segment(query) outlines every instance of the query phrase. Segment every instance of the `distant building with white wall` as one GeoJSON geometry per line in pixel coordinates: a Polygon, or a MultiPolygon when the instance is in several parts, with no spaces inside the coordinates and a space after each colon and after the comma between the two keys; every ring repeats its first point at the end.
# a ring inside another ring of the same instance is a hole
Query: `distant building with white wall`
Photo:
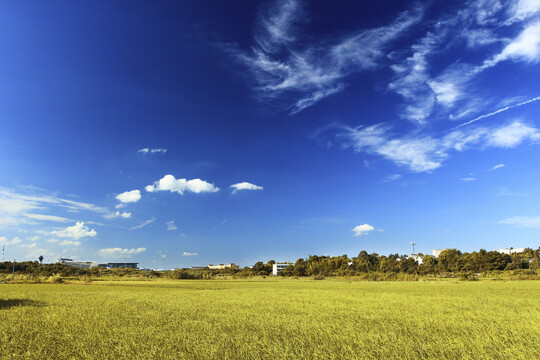
{"type": "Polygon", "coordinates": [[[422,265],[423,263],[423,258],[417,254],[411,254],[410,257],[411,258],[415,260],[419,265],[422,265]]]}
{"type": "Polygon", "coordinates": [[[292,264],[288,263],[274,263],[273,265],[273,269],[272,274],[275,276],[277,276],[278,273],[290,265],[292,264]]]}
{"type": "Polygon", "coordinates": [[[527,249],[525,248],[510,248],[508,249],[499,249],[499,253],[506,254],[511,255],[509,254],[516,253],[520,253],[525,251],[527,249]]]}
{"type": "Polygon", "coordinates": [[[98,266],[98,263],[94,261],[74,261],[73,259],[65,258],[59,258],[58,257],[57,262],[58,263],[84,269],[96,267],[98,266]]]}
{"type": "Polygon", "coordinates": [[[456,250],[454,249],[434,249],[432,252],[432,253],[435,258],[438,258],[440,256],[441,252],[442,252],[446,250],[456,250]]]}
{"type": "Polygon", "coordinates": [[[210,264],[208,266],[209,269],[225,269],[227,268],[236,269],[234,270],[239,269],[239,266],[234,263],[230,263],[226,265],[224,264],[220,264],[216,265],[210,264]]]}

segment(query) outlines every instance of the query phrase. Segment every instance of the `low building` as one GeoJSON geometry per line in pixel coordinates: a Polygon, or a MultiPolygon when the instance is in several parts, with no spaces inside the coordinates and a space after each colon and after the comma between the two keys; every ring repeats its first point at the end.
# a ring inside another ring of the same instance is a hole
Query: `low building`
{"type": "Polygon", "coordinates": [[[59,258],[58,257],[57,262],[58,263],[79,268],[84,269],[92,268],[98,266],[98,263],[94,261],[74,261],[73,259],[65,258],[59,258]]]}
{"type": "Polygon", "coordinates": [[[521,253],[525,251],[527,249],[523,248],[510,248],[508,249],[499,249],[499,253],[506,254],[511,255],[509,254],[517,253],[521,253]]]}
{"type": "Polygon", "coordinates": [[[423,263],[423,257],[418,255],[419,254],[411,254],[410,257],[411,258],[415,260],[419,265],[422,265],[423,263]]]}
{"type": "Polygon", "coordinates": [[[191,266],[191,268],[189,269],[196,270],[201,270],[208,269],[208,267],[206,266],[202,267],[204,266],[191,266]]]}
{"type": "Polygon", "coordinates": [[[440,256],[441,252],[442,252],[446,250],[456,250],[454,249],[434,249],[432,252],[432,253],[435,258],[438,258],[440,256]]]}
{"type": "Polygon", "coordinates": [[[209,269],[225,269],[229,268],[237,270],[238,268],[239,270],[239,266],[234,263],[230,263],[226,265],[224,264],[220,264],[216,265],[210,264],[208,266],[209,269]]]}
{"type": "Polygon", "coordinates": [[[274,263],[273,265],[273,269],[272,274],[275,276],[277,276],[278,273],[290,265],[292,264],[288,263],[274,263]]]}
{"type": "Polygon", "coordinates": [[[105,267],[108,269],[121,268],[125,268],[138,269],[138,263],[120,262],[122,263],[109,263],[111,262],[104,264],[100,264],[100,266],[105,267]]]}

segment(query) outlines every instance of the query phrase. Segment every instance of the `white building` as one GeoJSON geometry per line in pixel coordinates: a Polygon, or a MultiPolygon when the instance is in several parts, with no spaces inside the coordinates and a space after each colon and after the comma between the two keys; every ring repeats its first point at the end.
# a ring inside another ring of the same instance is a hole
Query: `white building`
{"type": "Polygon", "coordinates": [[[415,260],[419,265],[422,265],[423,263],[423,258],[417,254],[411,254],[410,257],[411,258],[415,260]]]}
{"type": "Polygon", "coordinates": [[[94,261],[74,261],[73,259],[63,258],[59,258],[58,257],[57,262],[58,263],[84,269],[96,267],[98,266],[98,263],[94,261]]]}
{"type": "Polygon", "coordinates": [[[284,269],[291,264],[287,263],[274,263],[273,265],[273,269],[272,274],[275,276],[277,276],[278,272],[282,271],[284,269]]]}
{"type": "Polygon", "coordinates": [[[435,258],[438,258],[440,255],[442,251],[449,250],[457,250],[455,249],[434,249],[432,252],[432,253],[435,258]]]}
{"type": "Polygon", "coordinates": [[[511,255],[509,254],[516,253],[520,253],[525,251],[527,249],[523,248],[510,248],[508,249],[499,249],[499,253],[506,254],[511,255]]]}

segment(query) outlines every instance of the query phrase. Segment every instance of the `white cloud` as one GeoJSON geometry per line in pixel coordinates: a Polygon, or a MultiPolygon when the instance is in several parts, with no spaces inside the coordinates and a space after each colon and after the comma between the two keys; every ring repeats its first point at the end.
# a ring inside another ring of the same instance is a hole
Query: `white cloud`
{"type": "Polygon", "coordinates": [[[137,151],[140,153],[146,154],[149,153],[166,153],[167,151],[167,149],[163,148],[143,148],[137,151]]]}
{"type": "Polygon", "coordinates": [[[483,147],[496,147],[505,148],[514,147],[528,140],[533,142],[540,139],[539,129],[526,125],[518,119],[508,124],[499,127],[487,128],[477,128],[465,130],[455,130],[439,138],[426,136],[393,138],[389,127],[382,125],[364,126],[356,128],[343,127],[345,132],[338,135],[346,140],[346,145],[350,145],[358,152],[364,152],[379,155],[401,166],[405,166],[414,172],[422,172],[429,171],[439,168],[450,155],[451,151],[463,151],[474,144],[483,147]]]}
{"type": "Polygon", "coordinates": [[[116,212],[105,215],[104,216],[104,217],[109,219],[121,217],[124,218],[131,218],[131,216],[132,214],[128,212],[124,212],[116,211],[116,212]]]}
{"type": "Polygon", "coordinates": [[[32,243],[30,244],[24,244],[18,245],[22,248],[35,248],[37,244],[36,243],[32,243]]]}
{"type": "Polygon", "coordinates": [[[85,237],[93,237],[97,236],[97,232],[94,229],[90,230],[86,225],[85,227],[84,222],[76,222],[76,224],[72,226],[66,227],[65,229],[52,231],[50,234],[55,236],[67,238],[71,238],[75,240],[85,237]]]}
{"type": "Polygon", "coordinates": [[[540,216],[538,217],[537,217],[516,216],[516,217],[507,218],[500,221],[498,222],[501,224],[515,225],[517,226],[531,228],[540,228],[540,216]]]}
{"type": "Polygon", "coordinates": [[[486,61],[478,70],[479,71],[492,67],[502,61],[509,60],[519,60],[537,63],[540,59],[540,21],[538,21],[529,25],[512,41],[498,54],[491,59],[486,61]]]}
{"type": "Polygon", "coordinates": [[[382,179],[383,184],[384,183],[396,181],[402,178],[402,175],[400,174],[391,174],[382,179]]]}
{"type": "Polygon", "coordinates": [[[203,180],[199,179],[186,180],[185,178],[181,179],[177,179],[172,175],[169,174],[164,176],[163,178],[157,181],[152,185],[145,186],[145,190],[148,192],[165,191],[176,192],[182,195],[185,192],[201,193],[206,192],[215,192],[219,191],[219,188],[214,186],[214,185],[203,180]]]}
{"type": "Polygon", "coordinates": [[[178,229],[176,225],[175,226],[175,221],[170,221],[166,222],[168,232],[169,231],[177,230],[178,229]]]}
{"type": "Polygon", "coordinates": [[[199,254],[196,252],[190,253],[192,252],[183,252],[183,254],[181,255],[186,256],[195,256],[199,254]]]}
{"type": "Polygon", "coordinates": [[[362,224],[364,225],[359,225],[352,229],[353,230],[350,230],[354,232],[353,236],[358,236],[365,235],[374,230],[376,229],[372,226],[367,224],[362,224]]]}
{"type": "Polygon", "coordinates": [[[15,237],[11,240],[9,240],[5,237],[0,237],[0,245],[12,245],[17,244],[21,242],[21,239],[17,237],[15,237]]]}
{"type": "Polygon", "coordinates": [[[130,255],[142,253],[142,252],[146,251],[146,248],[142,247],[129,249],[116,247],[117,248],[108,248],[100,249],[99,252],[100,256],[107,258],[112,258],[126,256],[126,257],[130,257],[130,255]]]}
{"type": "Polygon", "coordinates": [[[535,128],[526,125],[519,121],[512,122],[512,124],[496,129],[489,135],[488,144],[492,146],[501,147],[513,147],[525,140],[529,139],[533,141],[540,140],[540,132],[535,128]]]}
{"type": "Polygon", "coordinates": [[[491,112],[479,116],[462,124],[459,125],[453,129],[452,130],[468,125],[482,119],[490,117],[498,114],[505,111],[518,107],[535,102],[540,100],[540,96],[524,101],[522,101],[518,103],[513,105],[509,105],[491,112]]]}
{"type": "Polygon", "coordinates": [[[477,180],[477,178],[473,177],[467,177],[459,179],[464,182],[472,182],[477,180]]]}
{"type": "Polygon", "coordinates": [[[80,246],[82,242],[78,241],[65,240],[61,242],[60,241],[60,245],[69,246],[80,246]]]}
{"type": "Polygon", "coordinates": [[[72,220],[62,217],[51,215],[35,214],[27,213],[23,213],[23,215],[31,219],[38,220],[48,221],[61,222],[68,222],[72,220]]]}
{"type": "Polygon", "coordinates": [[[380,65],[389,43],[404,35],[411,26],[420,20],[422,12],[417,9],[403,13],[389,25],[371,29],[357,31],[331,41],[326,40],[318,42],[310,39],[306,42],[297,26],[305,16],[298,0],[283,0],[261,12],[256,26],[255,43],[250,52],[242,52],[236,47],[228,46],[227,50],[241,63],[249,69],[256,84],[254,88],[261,99],[272,102],[289,109],[292,113],[300,111],[331,95],[342,91],[345,87],[345,79],[355,73],[375,68],[380,65]]]}
{"type": "Polygon", "coordinates": [[[130,191],[127,191],[116,196],[116,199],[120,201],[121,203],[125,204],[139,201],[141,198],[140,190],[134,190],[130,191]]]}
{"type": "Polygon", "coordinates": [[[131,230],[136,230],[146,226],[155,221],[155,219],[153,218],[150,219],[138,225],[134,226],[128,229],[131,230]]]}
{"type": "Polygon", "coordinates": [[[494,170],[499,169],[505,167],[505,164],[498,164],[494,166],[489,170],[494,170]]]}
{"type": "Polygon", "coordinates": [[[516,22],[525,20],[539,13],[540,11],[540,1],[536,0],[519,0],[511,2],[508,12],[510,16],[506,23],[509,24],[516,22]]]}
{"type": "Polygon", "coordinates": [[[248,182],[240,182],[242,183],[237,183],[230,186],[232,189],[233,187],[233,194],[241,190],[262,190],[263,188],[262,186],[258,186],[254,184],[252,184],[248,182]]]}

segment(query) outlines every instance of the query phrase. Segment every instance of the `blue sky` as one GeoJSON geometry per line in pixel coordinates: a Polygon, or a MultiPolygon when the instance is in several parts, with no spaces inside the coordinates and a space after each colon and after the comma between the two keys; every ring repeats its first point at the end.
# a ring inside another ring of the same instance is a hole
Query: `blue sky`
{"type": "Polygon", "coordinates": [[[247,266],[259,260],[293,261],[311,254],[356,256],[361,249],[381,254],[410,253],[413,240],[417,251],[428,253],[436,247],[469,250],[540,246],[540,4],[539,0],[428,2],[395,1],[382,4],[281,1],[210,2],[3,2],[0,6],[0,74],[0,242],[5,246],[5,259],[54,261],[58,257],[105,261],[136,261],[147,268],[166,268],[234,262],[247,266]]]}

